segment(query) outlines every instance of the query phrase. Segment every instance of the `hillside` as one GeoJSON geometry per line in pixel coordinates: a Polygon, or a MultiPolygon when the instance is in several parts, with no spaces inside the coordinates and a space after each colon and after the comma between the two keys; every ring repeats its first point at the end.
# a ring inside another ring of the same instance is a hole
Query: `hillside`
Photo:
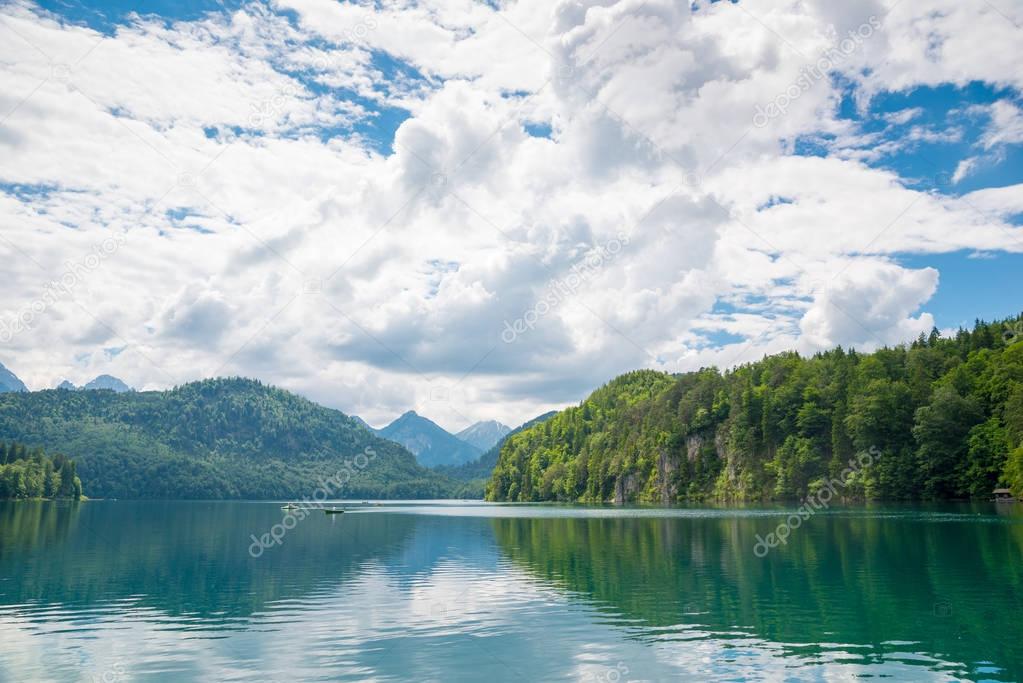
{"type": "Polygon", "coordinates": [[[441,465],[458,465],[475,460],[482,454],[481,450],[459,439],[430,420],[412,411],[408,411],[385,427],[375,431],[378,435],[401,445],[414,454],[418,462],[425,467],[435,467],[441,465]]]}
{"type": "Polygon", "coordinates": [[[643,370],[623,375],[593,393],[582,404],[507,439],[487,488],[487,499],[521,501],[553,500],[674,502],[688,500],[758,500],[802,498],[821,488],[826,480],[841,480],[841,497],[855,499],[909,499],[988,498],[996,485],[1007,484],[1023,494],[1023,344],[1020,319],[978,324],[947,339],[936,332],[909,345],[862,354],[840,348],[805,359],[794,353],[781,354],[722,373],[713,368],[676,376],[643,370]],[[848,475],[849,461],[864,452],[872,454],[869,463],[848,475]]]}
{"type": "Polygon", "coordinates": [[[333,495],[347,497],[434,497],[446,495],[449,481],[421,467],[406,449],[372,434],[344,414],[316,404],[288,392],[247,379],[213,379],[187,384],[166,392],[48,391],[0,394],[0,440],[12,440],[73,457],[85,492],[91,497],[219,499],[224,498],[300,498],[312,495],[322,481],[339,475],[346,463],[369,447],[377,455],[361,469],[353,467],[351,482],[333,495]]]}

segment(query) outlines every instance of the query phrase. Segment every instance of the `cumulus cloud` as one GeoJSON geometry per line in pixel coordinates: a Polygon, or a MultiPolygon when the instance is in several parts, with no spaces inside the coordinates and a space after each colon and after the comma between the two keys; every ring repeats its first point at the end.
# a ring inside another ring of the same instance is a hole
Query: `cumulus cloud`
{"type": "Polygon", "coordinates": [[[911,314],[934,293],[938,283],[938,271],[932,268],[909,270],[890,263],[874,261],[857,261],[816,291],[812,304],[800,320],[801,342],[807,349],[822,350],[840,344],[851,344],[867,349],[887,344],[895,344],[928,332],[934,327],[933,316],[925,312],[913,318],[911,314]]]}
{"type": "MultiPolygon", "coordinates": [[[[1020,186],[984,189],[959,197],[926,190],[875,162],[881,147],[944,142],[966,133],[927,127],[920,106],[884,115],[885,136],[863,129],[840,110],[851,94],[860,112],[880,93],[978,81],[1018,93],[1014,27],[992,9],[939,0],[927,3],[687,3],[631,0],[491,3],[339,3],[326,0],[282,0],[184,21],[131,17],[106,35],[27,3],[5,5],[0,20],[0,249],[7,265],[0,310],[17,313],[72,262],[114,234],[125,243],[1,350],[3,362],[36,387],[107,371],[140,388],[159,388],[215,373],[255,375],[380,424],[412,407],[453,428],[494,416],[511,425],[576,399],[616,374],[639,366],[671,370],[731,364],[790,347],[809,351],[835,344],[867,346],[910,340],[934,322],[924,308],[939,282],[937,271],[896,266],[895,253],[1020,251],[1020,186]],[[805,140],[823,140],[819,155],[798,153],[805,140]],[[505,331],[529,319],[509,343],[505,331]]],[[[980,152],[1019,143],[1016,96],[990,106],[991,126],[974,143],[980,152]]]]}

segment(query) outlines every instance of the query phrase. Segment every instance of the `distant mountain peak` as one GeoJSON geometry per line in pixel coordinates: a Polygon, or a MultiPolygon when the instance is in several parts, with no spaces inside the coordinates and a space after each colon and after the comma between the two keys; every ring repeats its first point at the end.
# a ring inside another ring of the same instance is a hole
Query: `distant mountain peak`
{"type": "Polygon", "coordinates": [[[55,388],[61,390],[65,390],[74,391],[79,389],[76,385],[65,379],[55,388]]]}
{"type": "Polygon", "coordinates": [[[455,436],[465,442],[470,444],[484,452],[491,448],[510,432],[511,428],[495,420],[487,420],[478,422],[459,432],[455,436]]]}
{"type": "Polygon", "coordinates": [[[101,374],[91,381],[81,387],[81,390],[110,390],[119,393],[134,391],[134,389],[119,379],[107,374],[101,374]]]}
{"type": "Polygon", "coordinates": [[[419,463],[427,467],[442,465],[457,465],[474,460],[481,455],[482,450],[457,438],[429,419],[409,410],[391,423],[376,432],[382,437],[400,444],[414,454],[419,463]]]}
{"type": "Polygon", "coordinates": [[[25,392],[29,390],[24,383],[12,372],[5,367],[1,362],[0,364],[0,392],[25,392]]]}

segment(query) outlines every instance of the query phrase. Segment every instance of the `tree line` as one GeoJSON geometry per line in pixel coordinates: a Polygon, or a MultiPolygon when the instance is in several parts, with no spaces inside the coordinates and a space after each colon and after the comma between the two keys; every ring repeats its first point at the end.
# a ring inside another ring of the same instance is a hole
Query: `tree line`
{"type": "Polygon", "coordinates": [[[28,448],[23,444],[15,442],[8,443],[0,442],[0,499],[51,498],[79,499],[82,495],[82,484],[77,475],[75,461],[59,453],[49,456],[40,448],[28,448]]]}
{"type": "Polygon", "coordinates": [[[793,352],[770,356],[723,373],[714,367],[677,375],[645,370],[628,373],[600,388],[580,404],[507,440],[486,490],[490,500],[649,501],[796,499],[815,493],[828,480],[841,475],[858,452],[877,453],[869,465],[846,476],[841,493],[844,498],[875,500],[985,498],[998,486],[1010,486],[1018,496],[1023,494],[1023,317],[989,323],[980,321],[947,337],[935,330],[912,343],[865,353],[839,348],[805,357],[793,352]]]}

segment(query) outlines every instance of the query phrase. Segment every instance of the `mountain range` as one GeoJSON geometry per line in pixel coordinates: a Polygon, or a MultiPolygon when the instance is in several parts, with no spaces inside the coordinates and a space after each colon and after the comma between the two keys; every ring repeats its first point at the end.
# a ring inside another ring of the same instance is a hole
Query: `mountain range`
{"type": "Polygon", "coordinates": [[[474,482],[476,487],[472,489],[473,494],[464,497],[482,497],[484,484],[491,475],[498,461],[500,453],[507,440],[525,430],[542,423],[557,415],[558,411],[550,411],[532,419],[505,434],[490,448],[476,460],[452,467],[440,467],[436,470],[459,481],[474,482]]]}
{"type": "Polygon", "coordinates": [[[434,467],[442,465],[460,465],[478,459],[483,451],[479,448],[458,438],[427,418],[419,415],[414,411],[408,411],[385,427],[375,431],[380,436],[400,444],[414,454],[418,462],[425,467],[434,467]]]}
{"type": "Polygon", "coordinates": [[[110,390],[119,393],[134,391],[134,389],[119,379],[107,374],[102,374],[79,388],[65,379],[57,388],[63,390],[77,391],[82,390],[88,391],[95,390],[110,390]]]}
{"type": "MultiPolygon", "coordinates": [[[[76,386],[67,380],[62,381],[57,388],[64,390],[96,390],[107,389],[118,393],[123,392],[134,391],[134,389],[119,379],[107,374],[102,374],[81,387],[76,386]]],[[[26,385],[10,370],[0,363],[0,393],[9,392],[25,392],[29,391],[26,385]]]]}

